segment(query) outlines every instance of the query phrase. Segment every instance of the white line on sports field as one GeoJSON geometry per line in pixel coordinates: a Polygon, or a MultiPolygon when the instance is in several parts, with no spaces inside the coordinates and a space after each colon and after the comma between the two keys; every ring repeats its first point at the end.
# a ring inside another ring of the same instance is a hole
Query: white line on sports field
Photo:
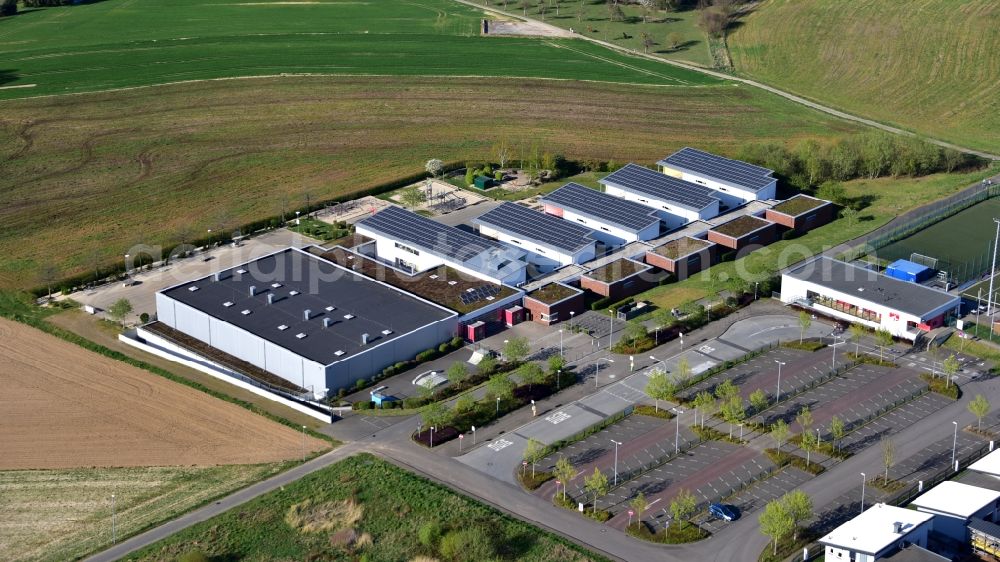
{"type": "Polygon", "coordinates": [[[0,86],[0,90],[15,89],[32,88],[37,86],[37,84],[24,84],[22,85],[0,86]]]}

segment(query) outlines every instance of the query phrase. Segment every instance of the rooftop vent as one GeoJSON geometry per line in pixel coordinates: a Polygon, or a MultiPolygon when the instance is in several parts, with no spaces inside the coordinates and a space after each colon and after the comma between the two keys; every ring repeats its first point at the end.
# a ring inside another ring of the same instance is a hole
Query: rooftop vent
{"type": "Polygon", "coordinates": [[[298,292],[300,291],[293,290],[289,292],[289,296],[295,296],[301,293],[298,292]]]}
{"type": "Polygon", "coordinates": [[[344,351],[340,350],[338,350],[334,352],[335,357],[336,356],[339,357],[343,355],[344,355],[344,351]]]}
{"type": "Polygon", "coordinates": [[[903,525],[901,522],[894,522],[893,525],[893,532],[897,534],[901,534],[903,525]]]}
{"type": "Polygon", "coordinates": [[[451,286],[453,286],[457,284],[457,281],[451,280],[453,281],[448,281],[448,284],[451,286]]]}
{"type": "Polygon", "coordinates": [[[247,309],[245,309],[241,311],[241,313],[242,315],[247,316],[251,314],[251,310],[247,309]]]}
{"type": "Polygon", "coordinates": [[[361,344],[362,346],[366,346],[368,344],[369,340],[369,335],[368,333],[364,333],[362,334],[361,335],[361,344]]]}
{"type": "Polygon", "coordinates": [[[311,310],[306,308],[303,312],[303,319],[304,321],[308,321],[311,317],[311,310]]]}
{"type": "Polygon", "coordinates": [[[859,292],[863,292],[864,291],[864,287],[859,287],[858,290],[859,292]]]}
{"type": "Polygon", "coordinates": [[[215,272],[213,275],[213,280],[217,282],[222,280],[223,277],[222,272],[215,272]]]}
{"type": "Polygon", "coordinates": [[[330,327],[333,323],[332,319],[328,317],[324,317],[326,318],[323,318],[323,327],[326,328],[330,327]]]}
{"type": "Polygon", "coordinates": [[[281,283],[273,283],[272,282],[271,287],[275,289],[282,287],[281,283]]]}
{"type": "Polygon", "coordinates": [[[191,292],[197,291],[198,289],[198,287],[196,286],[191,286],[187,289],[191,292]]]}
{"type": "Polygon", "coordinates": [[[234,303],[230,301],[227,301],[223,303],[223,306],[227,308],[230,307],[231,307],[235,304],[234,303]]]}
{"type": "Polygon", "coordinates": [[[241,275],[246,273],[248,272],[244,269],[241,268],[236,270],[236,273],[241,275]]]}
{"type": "Polygon", "coordinates": [[[493,296],[487,296],[486,299],[487,301],[491,301],[495,300],[495,297],[493,296]]]}
{"type": "Polygon", "coordinates": [[[251,297],[255,296],[257,287],[252,285],[249,288],[249,293],[251,297]]]}
{"type": "Polygon", "coordinates": [[[433,274],[428,277],[431,279],[438,279],[439,276],[437,274],[433,274]]]}
{"type": "Polygon", "coordinates": [[[267,296],[267,302],[269,305],[274,303],[275,299],[275,295],[272,293],[268,293],[267,296]]]}
{"type": "Polygon", "coordinates": [[[387,336],[393,333],[392,330],[387,329],[380,332],[385,336],[387,336]]]}
{"type": "Polygon", "coordinates": [[[288,326],[283,324],[277,327],[278,330],[283,331],[288,329],[288,326]]]}
{"type": "Polygon", "coordinates": [[[355,256],[349,255],[347,257],[348,260],[353,260],[355,256]]]}
{"type": "Polygon", "coordinates": [[[296,336],[297,339],[304,339],[306,336],[306,334],[304,333],[300,333],[296,334],[296,336]]]}
{"type": "Polygon", "coordinates": [[[473,288],[467,288],[466,291],[467,293],[471,293],[475,291],[474,290],[473,288]]]}
{"type": "Polygon", "coordinates": [[[350,314],[346,314],[342,317],[346,320],[349,320],[354,318],[354,315],[350,314]]]}
{"type": "Polygon", "coordinates": [[[324,309],[328,312],[335,310],[335,307],[333,306],[328,306],[324,309]]]}

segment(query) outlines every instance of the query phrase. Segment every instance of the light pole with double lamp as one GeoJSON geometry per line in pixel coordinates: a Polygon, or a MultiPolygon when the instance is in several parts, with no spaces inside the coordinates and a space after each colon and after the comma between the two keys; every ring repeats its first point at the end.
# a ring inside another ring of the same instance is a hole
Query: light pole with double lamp
{"type": "Polygon", "coordinates": [[[776,391],[776,397],[775,401],[776,403],[780,402],[780,393],[781,371],[781,367],[786,363],[781,361],[775,360],[775,362],[778,366],[777,386],[776,391]]]}
{"type": "Polygon", "coordinates": [[[655,362],[659,362],[662,366],[664,373],[668,372],[668,370],[666,364],[664,360],[657,359],[655,356],[651,355],[648,357],[655,362]]]}
{"type": "Polygon", "coordinates": [[[617,486],[618,470],[617,466],[618,458],[618,446],[623,444],[622,443],[614,440],[610,441],[615,444],[614,463],[614,486],[617,486]]]}

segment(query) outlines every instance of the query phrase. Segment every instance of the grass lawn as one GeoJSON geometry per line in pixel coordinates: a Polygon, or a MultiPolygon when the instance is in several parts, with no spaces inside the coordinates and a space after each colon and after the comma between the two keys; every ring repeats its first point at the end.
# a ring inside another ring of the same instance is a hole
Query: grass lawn
{"type": "MultiPolygon", "coordinates": [[[[856,127],[752,88],[730,85],[670,88],[577,82],[475,79],[317,77],[206,82],[126,91],[2,102],[0,121],[0,289],[40,286],[38,270],[51,262],[66,276],[120,263],[120,256],[135,244],[165,245],[204,237],[207,228],[217,232],[304,206],[307,197],[315,201],[348,196],[420,171],[428,158],[458,161],[486,158],[496,137],[503,134],[524,151],[532,145],[576,159],[652,162],[687,144],[731,155],[742,142],[796,142],[804,138],[828,138],[854,132],[856,127]]],[[[113,0],[69,10],[116,4],[113,0]]]]}
{"type": "Polygon", "coordinates": [[[663,308],[676,308],[687,302],[710,296],[727,289],[726,281],[742,273],[747,277],[778,270],[819,252],[864,234],[886,223],[899,214],[949,195],[995,172],[995,169],[961,174],[936,174],[920,178],[884,178],[873,180],[859,180],[843,183],[846,193],[851,198],[865,196],[873,197],[872,204],[860,212],[858,220],[851,224],[846,219],[839,219],[792,240],[780,241],[760,249],[739,260],[721,263],[680,282],[657,287],[636,296],[636,300],[647,300],[663,308]]]}
{"type": "Polygon", "coordinates": [[[0,546],[0,558],[9,561],[33,560],[58,561],[77,559],[111,545],[111,494],[115,494],[117,535],[118,540],[175,517],[211,500],[270,476],[283,468],[281,464],[240,466],[117,468],[54,470],[0,471],[0,546]]]}
{"type": "Polygon", "coordinates": [[[6,57],[0,72],[0,86],[35,86],[0,90],[0,99],[102,90],[188,80],[301,73],[348,75],[536,77],[669,85],[717,84],[719,79],[619,53],[584,41],[480,37],[478,24],[485,14],[477,9],[448,0],[353,2],[327,1],[303,2],[262,2],[177,0],[167,3],[151,0],[107,0],[83,5],[30,10],[17,17],[0,19],[0,46],[6,57]]]}
{"type": "Polygon", "coordinates": [[[462,561],[469,560],[569,561],[604,560],[566,541],[522,522],[365,453],[340,462],[193,527],[129,556],[129,560],[172,560],[195,547],[214,559],[269,560],[349,560],[406,561],[422,555],[430,558],[462,561]],[[418,540],[420,528],[429,522],[438,524],[442,536],[426,547],[418,540]]]}
{"type": "Polygon", "coordinates": [[[995,0],[926,0],[915,10],[913,3],[860,0],[846,3],[838,0],[766,0],[730,34],[728,43],[737,72],[835,107],[963,145],[994,152],[1000,151],[997,133],[1000,123],[997,107],[996,83],[1000,78],[1000,59],[993,55],[1000,51],[1000,15],[995,0]]]}

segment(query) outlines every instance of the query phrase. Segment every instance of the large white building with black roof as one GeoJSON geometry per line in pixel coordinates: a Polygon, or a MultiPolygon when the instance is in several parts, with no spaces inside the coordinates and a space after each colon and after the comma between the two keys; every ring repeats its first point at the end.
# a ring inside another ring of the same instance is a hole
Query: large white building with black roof
{"type": "Polygon", "coordinates": [[[569,183],[541,198],[546,213],[569,221],[578,223],[591,229],[593,237],[614,248],[627,243],[654,239],[659,235],[660,221],[654,210],[641,204],[585,187],[576,183],[569,183]]]}
{"type": "Polygon", "coordinates": [[[212,275],[163,289],[156,294],[157,320],[171,328],[322,396],[324,389],[346,388],[394,363],[408,359],[453,337],[459,329],[456,312],[298,249],[288,248],[212,275]]]}
{"type": "Polygon", "coordinates": [[[674,229],[696,220],[705,220],[713,218],[720,213],[720,200],[712,189],[663,174],[635,164],[631,163],[598,181],[605,189],[605,193],[644,205],[653,209],[670,230],[674,229]]]}
{"type": "Polygon", "coordinates": [[[814,310],[818,313],[860,324],[873,329],[888,330],[893,336],[913,341],[919,334],[944,325],[952,314],[957,313],[960,303],[959,297],[940,290],[893,278],[860,266],[822,256],[793,267],[782,274],[781,301],[814,310]]]}
{"type": "Polygon", "coordinates": [[[430,219],[401,208],[390,206],[356,224],[356,233],[374,239],[378,258],[411,272],[424,271],[442,265],[446,265],[460,272],[497,283],[516,285],[523,283],[526,278],[525,252],[518,249],[430,219]]]}
{"type": "Polygon", "coordinates": [[[689,147],[685,147],[657,163],[664,174],[713,189],[725,208],[734,208],[750,201],[772,199],[776,197],[777,179],[773,177],[772,170],[737,160],[726,158],[689,147]]]}
{"type": "Polygon", "coordinates": [[[487,212],[473,220],[481,235],[493,238],[527,251],[527,259],[542,272],[568,265],[584,263],[596,257],[596,240],[592,235],[592,229],[545,213],[533,210],[519,204],[507,202],[487,212]]]}

